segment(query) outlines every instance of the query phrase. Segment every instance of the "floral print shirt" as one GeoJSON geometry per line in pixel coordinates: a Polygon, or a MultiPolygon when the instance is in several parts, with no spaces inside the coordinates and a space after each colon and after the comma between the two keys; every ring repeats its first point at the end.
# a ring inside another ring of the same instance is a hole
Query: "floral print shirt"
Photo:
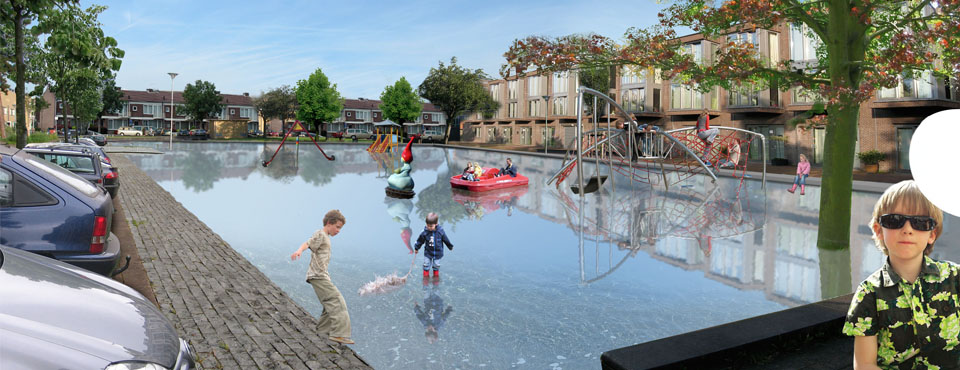
{"type": "Polygon", "coordinates": [[[958,292],[960,288],[960,266],[951,262],[940,262],[925,256],[919,277],[912,284],[900,278],[893,270],[888,259],[883,266],[860,284],[854,296],[842,330],[844,334],[852,336],[877,336],[878,343],[877,364],[884,369],[960,369],[960,321],[958,317],[958,292]]]}

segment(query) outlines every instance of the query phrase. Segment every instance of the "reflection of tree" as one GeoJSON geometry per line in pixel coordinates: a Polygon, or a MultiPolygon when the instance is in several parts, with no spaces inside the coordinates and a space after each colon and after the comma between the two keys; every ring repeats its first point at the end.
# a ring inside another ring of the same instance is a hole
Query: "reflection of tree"
{"type": "Polygon", "coordinates": [[[316,186],[327,184],[337,175],[337,170],[333,161],[323,158],[315,148],[308,148],[314,150],[309,150],[302,154],[300,160],[301,171],[300,176],[304,181],[316,186]]]}
{"type": "Polygon", "coordinates": [[[187,157],[178,159],[178,166],[183,168],[182,180],[185,187],[191,189],[198,193],[212,189],[215,182],[219,178],[222,166],[221,161],[216,156],[210,155],[201,151],[190,151],[187,157]]]}
{"type": "Polygon", "coordinates": [[[420,219],[425,219],[428,213],[435,212],[441,216],[440,223],[450,225],[451,229],[461,220],[468,216],[465,207],[453,200],[453,196],[452,189],[449,182],[449,178],[455,174],[459,174],[461,169],[452,168],[449,159],[447,162],[447,170],[439,169],[437,176],[437,181],[419,192],[417,196],[417,209],[420,219]]]}
{"type": "MultiPolygon", "coordinates": [[[[290,149],[285,146],[280,151],[268,167],[260,167],[259,169],[263,174],[272,179],[280,181],[282,183],[289,183],[297,173],[297,161],[296,154],[294,149],[290,149]]],[[[269,160],[276,150],[276,146],[264,145],[262,153],[263,160],[269,160]]]]}

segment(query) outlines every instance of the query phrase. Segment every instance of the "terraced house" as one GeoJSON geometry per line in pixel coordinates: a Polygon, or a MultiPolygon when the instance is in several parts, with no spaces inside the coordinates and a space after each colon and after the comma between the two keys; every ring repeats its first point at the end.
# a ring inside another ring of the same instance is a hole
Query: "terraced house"
{"type": "MultiPolygon", "coordinates": [[[[154,130],[169,129],[172,121],[174,130],[197,128],[210,130],[212,121],[221,121],[246,122],[247,129],[251,130],[259,127],[258,116],[248,92],[240,95],[228,94],[221,94],[223,107],[221,111],[213,117],[202,122],[195,122],[188,117],[183,110],[184,101],[182,91],[174,91],[171,105],[171,92],[151,89],[145,91],[131,90],[121,90],[123,105],[120,111],[104,115],[98,125],[112,134],[120,127],[128,126],[154,130]],[[174,110],[171,121],[171,106],[174,110]]],[[[39,125],[43,129],[61,129],[68,120],[73,126],[77,123],[70,111],[64,111],[63,103],[50,92],[46,92],[43,97],[50,105],[42,112],[39,125]]]]}
{"type": "MultiPolygon", "coordinates": [[[[365,132],[373,132],[382,123],[387,121],[379,107],[382,101],[370,99],[360,98],[358,99],[344,99],[344,107],[341,111],[339,118],[333,122],[324,123],[320,131],[329,132],[345,132],[349,129],[358,129],[365,132]]],[[[435,133],[440,134],[445,133],[447,122],[446,116],[435,105],[428,103],[423,103],[422,111],[415,121],[403,123],[402,130],[407,137],[417,134],[435,133]]],[[[281,125],[279,120],[273,119],[266,124],[266,131],[284,132],[293,125],[293,120],[288,120],[281,125]]]]}
{"type": "MultiPolygon", "coordinates": [[[[663,80],[655,70],[624,67],[612,71],[613,87],[607,92],[641,123],[651,123],[667,130],[695,125],[698,115],[705,106],[709,111],[712,125],[736,127],[762,133],[768,137],[768,160],[796,164],[799,154],[804,153],[815,165],[823,162],[825,127],[789,127],[788,121],[812,108],[817,94],[803,89],[773,86],[765,88],[745,85],[729,89],[715,88],[707,92],[669,80],[663,80]]],[[[492,115],[475,114],[461,124],[462,140],[543,147],[570,148],[574,145],[578,80],[576,71],[539,75],[535,73],[484,82],[485,86],[502,107],[492,115]]],[[[903,76],[896,87],[878,90],[871,99],[861,105],[856,152],[877,150],[886,154],[886,160],[880,163],[880,171],[909,171],[910,138],[923,119],[941,110],[960,108],[960,94],[956,78],[940,79],[928,72],[915,77],[903,76]]],[[[803,29],[787,24],[769,29],[756,28],[729,34],[719,40],[708,40],[698,33],[680,38],[684,52],[691,54],[698,63],[710,63],[720,42],[746,43],[756,49],[760,57],[775,63],[792,59],[795,68],[802,69],[816,62],[816,48],[820,42],[803,29]]],[[[759,160],[761,156],[759,145],[750,145],[749,160],[759,160]]]]}

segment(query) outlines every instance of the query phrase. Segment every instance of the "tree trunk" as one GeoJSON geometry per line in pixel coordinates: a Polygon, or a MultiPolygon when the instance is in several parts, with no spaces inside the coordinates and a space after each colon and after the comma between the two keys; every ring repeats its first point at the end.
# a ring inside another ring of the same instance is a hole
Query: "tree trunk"
{"type": "Polygon", "coordinates": [[[22,149],[26,144],[27,135],[26,118],[25,88],[25,84],[24,41],[24,9],[14,3],[13,7],[15,22],[15,31],[16,85],[15,91],[16,97],[16,131],[17,135],[16,142],[17,148],[22,149]]]}

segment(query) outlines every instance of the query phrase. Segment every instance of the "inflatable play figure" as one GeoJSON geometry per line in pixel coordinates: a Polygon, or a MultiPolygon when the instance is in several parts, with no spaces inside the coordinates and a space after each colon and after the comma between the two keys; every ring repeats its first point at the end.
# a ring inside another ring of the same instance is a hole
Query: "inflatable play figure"
{"type": "Polygon", "coordinates": [[[385,189],[387,195],[396,198],[412,198],[416,192],[413,191],[414,185],[414,181],[409,174],[412,169],[411,164],[413,160],[411,144],[418,137],[414,136],[410,140],[403,151],[401,157],[403,164],[401,168],[397,169],[393,175],[389,176],[387,180],[389,186],[385,189]]]}

